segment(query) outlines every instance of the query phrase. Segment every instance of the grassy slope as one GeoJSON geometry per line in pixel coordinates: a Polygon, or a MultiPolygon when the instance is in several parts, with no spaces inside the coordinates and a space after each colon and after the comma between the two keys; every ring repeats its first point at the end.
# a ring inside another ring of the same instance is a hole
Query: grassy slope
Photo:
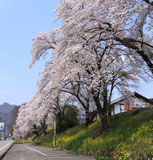
{"type": "MultiPolygon", "coordinates": [[[[106,159],[132,159],[138,159],[143,160],[152,159],[153,155],[153,107],[148,108],[140,109],[120,114],[116,115],[112,117],[112,130],[109,134],[104,136],[100,136],[100,120],[98,120],[92,124],[87,128],[82,125],[73,128],[68,130],[64,133],[57,135],[57,147],[64,149],[69,150],[83,154],[94,156],[99,160],[106,159]]],[[[46,136],[39,137],[34,141],[37,143],[40,141],[44,142],[41,144],[47,146],[52,146],[52,138],[51,133],[46,136]]]]}

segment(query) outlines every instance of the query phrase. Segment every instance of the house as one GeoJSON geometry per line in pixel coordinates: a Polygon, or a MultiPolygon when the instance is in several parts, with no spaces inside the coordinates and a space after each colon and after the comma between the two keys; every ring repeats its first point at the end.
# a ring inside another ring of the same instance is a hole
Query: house
{"type": "Polygon", "coordinates": [[[145,97],[136,92],[133,92],[130,97],[123,96],[111,102],[113,103],[111,103],[112,109],[112,115],[116,114],[130,110],[132,110],[140,108],[149,107],[153,105],[153,101],[152,100],[145,97]]]}

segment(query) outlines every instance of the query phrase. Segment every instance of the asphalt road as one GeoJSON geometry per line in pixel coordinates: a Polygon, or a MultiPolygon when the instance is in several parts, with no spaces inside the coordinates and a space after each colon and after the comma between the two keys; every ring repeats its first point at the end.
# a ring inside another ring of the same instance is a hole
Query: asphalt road
{"type": "Polygon", "coordinates": [[[4,160],[94,160],[90,158],[89,158],[85,156],[74,154],[72,153],[59,150],[53,150],[53,149],[40,146],[36,146],[32,144],[15,144],[17,145],[13,145],[13,146],[8,152],[3,159],[4,160]]]}

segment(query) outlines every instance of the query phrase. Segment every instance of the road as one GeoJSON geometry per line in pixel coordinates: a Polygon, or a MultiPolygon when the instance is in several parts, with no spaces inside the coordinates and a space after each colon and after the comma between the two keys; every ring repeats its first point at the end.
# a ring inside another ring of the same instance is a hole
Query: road
{"type": "Polygon", "coordinates": [[[13,146],[8,152],[3,159],[4,160],[94,160],[90,158],[89,158],[85,156],[74,154],[72,153],[59,150],[54,150],[50,148],[40,146],[36,146],[32,144],[28,143],[30,144],[17,144],[13,145],[13,146]]]}

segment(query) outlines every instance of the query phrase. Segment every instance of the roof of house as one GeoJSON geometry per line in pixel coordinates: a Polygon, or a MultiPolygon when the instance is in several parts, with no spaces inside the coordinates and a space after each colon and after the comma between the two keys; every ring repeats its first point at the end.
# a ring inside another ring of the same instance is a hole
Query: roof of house
{"type": "MultiPolygon", "coordinates": [[[[130,95],[133,97],[136,97],[144,100],[149,103],[153,105],[153,101],[147,98],[136,92],[134,92],[130,95]]],[[[111,102],[111,105],[113,105],[122,100],[128,97],[124,96],[123,96],[121,97],[116,99],[111,102]]]]}

